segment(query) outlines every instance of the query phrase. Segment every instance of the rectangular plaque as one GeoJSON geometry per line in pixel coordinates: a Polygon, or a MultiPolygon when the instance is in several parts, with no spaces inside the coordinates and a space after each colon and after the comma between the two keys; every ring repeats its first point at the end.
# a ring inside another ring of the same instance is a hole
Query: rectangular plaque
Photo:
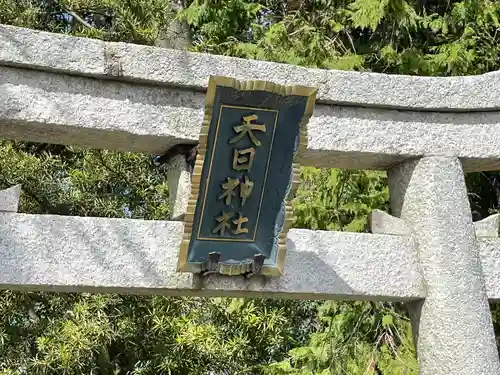
{"type": "Polygon", "coordinates": [[[300,179],[300,167],[296,160],[307,147],[307,124],[314,108],[316,89],[302,86],[283,86],[263,81],[253,81],[241,82],[231,78],[210,76],[205,103],[205,114],[199,139],[198,153],[192,179],[192,190],[185,219],[185,230],[178,261],[178,270],[182,272],[228,274],[226,275],[257,274],[276,276],[282,275],[286,250],[286,235],[293,222],[291,202],[300,179]]]}

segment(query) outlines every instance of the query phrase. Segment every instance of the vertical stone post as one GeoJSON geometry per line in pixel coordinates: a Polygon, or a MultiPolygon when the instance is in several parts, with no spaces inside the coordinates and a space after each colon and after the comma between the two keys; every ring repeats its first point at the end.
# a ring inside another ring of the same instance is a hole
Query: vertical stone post
{"type": "Polygon", "coordinates": [[[191,192],[191,171],[186,159],[185,155],[180,154],[175,156],[171,159],[166,167],[168,188],[169,190],[169,203],[171,210],[171,220],[183,220],[187,209],[187,207],[191,192]]]}
{"type": "Polygon", "coordinates": [[[479,256],[479,251],[474,229],[461,161],[454,157],[429,156],[393,167],[388,173],[393,215],[403,218],[410,228],[418,248],[420,264],[427,290],[427,299],[410,305],[420,371],[420,375],[475,375],[500,374],[500,366],[495,341],[491,314],[489,308],[479,256]]]}

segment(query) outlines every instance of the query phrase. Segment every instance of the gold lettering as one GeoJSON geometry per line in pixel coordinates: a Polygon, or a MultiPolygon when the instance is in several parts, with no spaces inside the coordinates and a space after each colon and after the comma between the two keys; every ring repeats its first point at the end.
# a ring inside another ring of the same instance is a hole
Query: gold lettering
{"type": "Polygon", "coordinates": [[[248,134],[251,140],[256,146],[260,146],[261,143],[252,132],[252,130],[266,132],[266,126],[262,124],[253,124],[250,122],[258,119],[258,115],[252,114],[254,115],[244,116],[243,119],[244,123],[238,126],[233,126],[233,128],[238,135],[231,139],[229,143],[233,144],[237,142],[242,139],[246,135],[244,134],[248,134]]]}
{"type": "Polygon", "coordinates": [[[233,165],[233,169],[238,170],[245,170],[249,171],[252,167],[255,155],[255,149],[253,148],[247,148],[249,149],[239,150],[234,149],[233,165]],[[244,156],[248,154],[248,157],[244,156]]]}
{"type": "Polygon", "coordinates": [[[247,198],[249,198],[252,192],[254,186],[254,182],[250,181],[246,175],[245,177],[245,181],[241,183],[240,184],[240,196],[242,199],[242,207],[246,202],[247,198]]]}
{"type": "Polygon", "coordinates": [[[215,233],[220,232],[220,235],[223,236],[226,229],[229,229],[230,227],[229,221],[233,215],[232,211],[227,213],[223,211],[221,216],[215,218],[219,223],[212,233],[215,233]]]}
{"type": "Polygon", "coordinates": [[[234,179],[227,177],[227,182],[222,184],[223,193],[217,198],[222,200],[225,196],[225,204],[227,205],[231,204],[231,202],[232,198],[235,194],[234,190],[240,183],[239,179],[234,179]]]}
{"type": "Polygon", "coordinates": [[[248,233],[248,229],[246,228],[242,228],[242,224],[248,222],[248,218],[242,216],[242,213],[239,213],[239,218],[235,220],[233,220],[233,223],[238,226],[237,227],[236,230],[233,230],[234,235],[235,234],[248,233]]]}

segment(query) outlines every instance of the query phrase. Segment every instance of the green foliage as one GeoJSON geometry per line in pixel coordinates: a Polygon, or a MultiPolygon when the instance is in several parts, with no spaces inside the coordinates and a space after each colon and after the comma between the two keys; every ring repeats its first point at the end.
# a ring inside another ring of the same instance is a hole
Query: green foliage
{"type": "Polygon", "coordinates": [[[318,314],[323,326],[318,332],[311,334],[308,345],[290,350],[288,359],[268,366],[265,373],[272,374],[290,374],[303,375],[322,374],[326,375],[343,374],[355,375],[402,374],[416,375],[418,373],[412,342],[410,341],[411,331],[409,320],[399,312],[400,308],[389,304],[382,304],[359,302],[326,302],[320,308],[318,314]]]}
{"type": "Polygon", "coordinates": [[[0,23],[9,24],[54,32],[67,33],[75,35],[113,41],[119,41],[152,45],[175,17],[174,12],[168,1],[160,0],[66,0],[53,1],[33,0],[0,0],[0,23]]]}
{"type": "Polygon", "coordinates": [[[353,26],[361,28],[367,28],[375,30],[386,14],[387,8],[391,0],[373,1],[375,0],[355,0],[350,6],[351,11],[352,9],[351,19],[353,23],[353,26]]]}
{"type": "Polygon", "coordinates": [[[197,35],[198,45],[202,42],[204,46],[217,50],[219,44],[239,38],[244,38],[247,31],[245,26],[255,20],[258,14],[264,8],[261,4],[240,0],[233,0],[230,2],[210,2],[197,0],[186,9],[179,15],[180,19],[185,20],[193,27],[197,29],[196,37],[197,35]]]}
{"type": "Polygon", "coordinates": [[[319,169],[308,167],[302,169],[302,181],[294,202],[295,226],[311,229],[349,231],[365,231],[367,216],[373,209],[380,209],[387,210],[388,198],[388,189],[385,174],[380,172],[352,170],[326,169],[319,169]]]}
{"type": "Polygon", "coordinates": [[[301,1],[298,9],[288,10],[286,6],[269,1],[255,3],[241,0],[224,3],[223,8],[218,0],[193,1],[181,16],[191,25],[197,38],[193,48],[198,51],[290,63],[312,67],[333,69],[363,70],[402,74],[435,75],[453,75],[476,74],[499,69],[500,45],[497,40],[499,24],[500,2],[481,0],[438,2],[424,2],[397,0],[377,0],[331,1],[317,0],[301,1]]]}
{"type": "Polygon", "coordinates": [[[314,306],[309,303],[261,300],[146,297],[107,295],[36,293],[13,293],[8,291],[0,293],[0,321],[3,328],[0,332],[0,374],[131,374],[135,375],[164,374],[207,374],[211,371],[223,371],[228,374],[249,373],[264,363],[279,358],[294,345],[301,344],[314,326],[313,314],[314,306]]]}
{"type": "Polygon", "coordinates": [[[161,169],[154,167],[150,156],[130,153],[114,153],[98,150],[85,150],[69,146],[57,146],[9,141],[0,141],[0,188],[6,188],[18,183],[22,184],[20,212],[57,214],[85,216],[125,217],[145,219],[163,219],[168,216],[169,211],[167,202],[168,192],[165,176],[161,169]]]}

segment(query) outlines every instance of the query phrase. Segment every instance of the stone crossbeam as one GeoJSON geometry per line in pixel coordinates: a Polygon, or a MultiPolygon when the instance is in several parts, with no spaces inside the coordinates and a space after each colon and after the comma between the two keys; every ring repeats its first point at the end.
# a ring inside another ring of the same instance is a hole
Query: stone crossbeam
{"type": "MultiPolygon", "coordinates": [[[[25,290],[49,290],[67,292],[80,291],[205,296],[262,297],[305,299],[340,299],[405,301],[423,299],[426,294],[418,267],[416,250],[410,237],[395,235],[302,230],[293,228],[288,235],[288,247],[284,278],[266,279],[258,276],[246,282],[242,277],[227,277],[211,276],[202,282],[195,276],[176,272],[177,254],[182,235],[182,223],[178,222],[20,214],[2,212],[0,216],[0,289],[25,290]]],[[[479,245],[488,298],[492,301],[500,301],[500,238],[479,238],[479,245]]]]}
{"type": "Polygon", "coordinates": [[[465,171],[500,170],[500,122],[499,109],[500,97],[492,87],[500,76],[495,74],[473,77],[434,78],[394,76],[308,69],[287,65],[176,51],[157,48],[71,37],[0,25],[0,137],[60,144],[76,144],[86,147],[160,154],[175,144],[197,142],[203,114],[204,91],[209,74],[227,75],[240,79],[264,79],[284,84],[305,84],[319,87],[318,105],[308,127],[308,148],[300,160],[302,164],[323,167],[386,169],[395,164],[426,155],[457,155],[461,160],[465,171]]]}
{"type": "Polygon", "coordinates": [[[178,222],[20,214],[16,213],[0,213],[0,289],[33,290],[112,292],[142,294],[186,295],[197,296],[268,297],[302,299],[342,299],[398,301],[418,300],[426,296],[419,272],[416,251],[409,237],[382,235],[304,230],[290,230],[288,237],[288,246],[284,277],[270,279],[255,277],[248,281],[241,277],[226,277],[212,276],[202,281],[198,276],[176,272],[177,254],[183,231],[183,224],[178,222]]]}
{"type": "Polygon", "coordinates": [[[189,52],[123,43],[109,42],[50,33],[0,24],[0,64],[26,68],[61,72],[74,75],[115,78],[131,81],[140,81],[166,86],[187,88],[204,92],[210,75],[230,76],[240,80],[264,80],[286,85],[314,85],[319,87],[318,100],[323,103],[372,107],[406,108],[442,111],[500,110],[500,94],[497,89],[500,84],[500,74],[492,73],[478,76],[456,77],[427,77],[392,75],[303,68],[292,65],[189,52]]]}

